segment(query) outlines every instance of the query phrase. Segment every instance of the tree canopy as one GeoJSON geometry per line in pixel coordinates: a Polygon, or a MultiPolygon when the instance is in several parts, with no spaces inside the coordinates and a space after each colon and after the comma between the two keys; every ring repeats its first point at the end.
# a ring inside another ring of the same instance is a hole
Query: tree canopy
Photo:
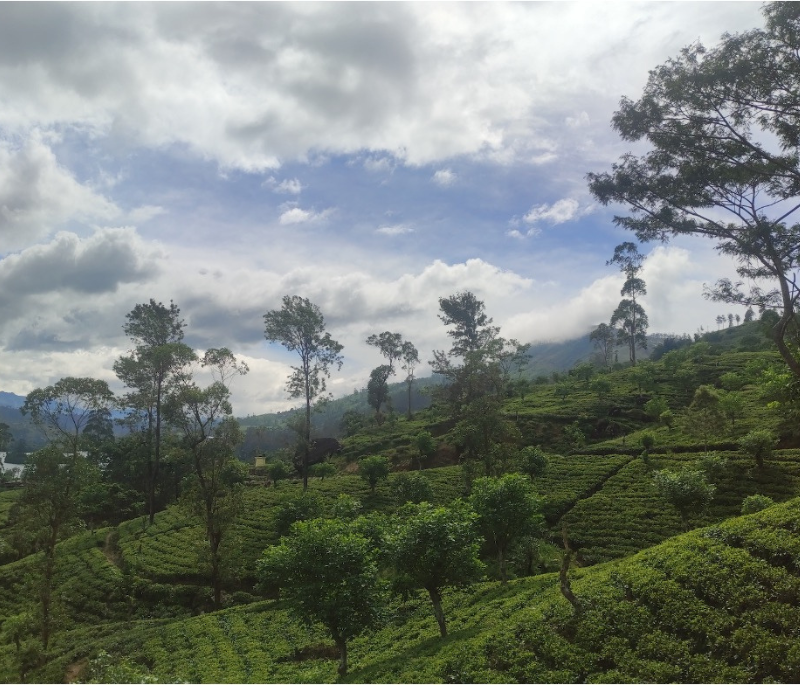
{"type": "Polygon", "coordinates": [[[795,3],[765,4],[766,27],[735,35],[726,34],[718,46],[709,49],[698,43],[683,49],[679,56],[652,70],[641,97],[636,102],[624,97],[611,123],[625,141],[646,141],[651,149],[643,154],[626,153],[610,172],[588,174],[590,192],[603,204],[618,203],[630,207],[631,215],[615,217],[615,223],[634,232],[641,241],[663,240],[682,235],[696,235],[714,240],[719,251],[735,258],[741,282],[719,281],[707,296],[721,301],[776,309],[781,313],[771,330],[778,350],[795,375],[800,377],[800,354],[792,343],[798,339],[794,319],[800,288],[797,281],[800,252],[800,224],[795,222],[800,205],[800,106],[800,63],[797,59],[800,7],[795,3]],[[754,285],[746,292],[741,289],[745,281],[754,285]]]}

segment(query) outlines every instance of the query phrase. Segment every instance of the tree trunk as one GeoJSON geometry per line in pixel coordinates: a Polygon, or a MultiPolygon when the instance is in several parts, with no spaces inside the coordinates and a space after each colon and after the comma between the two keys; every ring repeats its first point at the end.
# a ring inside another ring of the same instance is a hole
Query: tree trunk
{"type": "Polygon", "coordinates": [[[411,403],[412,397],[411,390],[412,390],[411,386],[411,382],[407,383],[408,396],[407,419],[410,421],[412,418],[412,412],[411,403]]]}
{"type": "Polygon", "coordinates": [[[562,558],[562,562],[559,574],[560,588],[561,593],[571,604],[576,614],[581,612],[581,608],[580,602],[571,589],[571,584],[568,576],[568,572],[572,556],[572,551],[565,551],[562,558]]]}
{"type": "MultiPolygon", "coordinates": [[[[307,492],[308,486],[309,458],[311,422],[311,410],[310,389],[307,384],[306,400],[306,414],[305,431],[303,453],[303,492],[307,492]]],[[[307,378],[307,382],[308,384],[308,375],[307,378]]]]}
{"type": "Polygon", "coordinates": [[[347,648],[346,640],[341,637],[335,636],[334,640],[339,652],[340,659],[337,671],[340,676],[346,675],[348,669],[347,648]]]}
{"type": "Polygon", "coordinates": [[[507,569],[506,560],[501,547],[498,551],[498,562],[501,581],[503,585],[507,584],[507,569]]]}
{"type": "Polygon", "coordinates": [[[44,552],[44,570],[40,595],[42,608],[42,619],[41,634],[43,649],[47,652],[52,626],[52,618],[51,614],[52,602],[52,588],[54,572],[55,558],[55,538],[44,552]]]}
{"type": "Polygon", "coordinates": [[[447,634],[445,618],[441,603],[441,595],[438,588],[427,588],[429,593],[430,598],[433,605],[434,612],[439,628],[441,637],[445,637],[447,634]]]}

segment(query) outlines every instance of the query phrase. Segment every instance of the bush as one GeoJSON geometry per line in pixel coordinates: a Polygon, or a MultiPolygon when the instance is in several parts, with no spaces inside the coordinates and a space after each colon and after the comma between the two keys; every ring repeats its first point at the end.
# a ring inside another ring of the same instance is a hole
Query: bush
{"type": "Polygon", "coordinates": [[[715,486],[708,483],[704,472],[685,469],[679,472],[674,472],[667,470],[657,471],[654,475],[654,482],[660,494],[677,509],[683,523],[684,528],[688,530],[688,515],[694,513],[698,513],[705,509],[712,499],[716,490],[715,486]]]}
{"type": "Polygon", "coordinates": [[[288,534],[293,523],[317,518],[322,515],[323,506],[321,496],[315,493],[306,492],[300,495],[285,499],[278,507],[275,516],[275,527],[278,534],[282,536],[288,534]]]}
{"type": "Polygon", "coordinates": [[[756,494],[744,498],[742,504],[741,513],[744,515],[751,514],[766,509],[774,504],[774,500],[766,495],[756,494]]]}
{"type": "Polygon", "coordinates": [[[333,518],[350,521],[354,520],[360,516],[362,509],[361,502],[356,498],[350,495],[344,493],[340,493],[334,502],[332,508],[332,514],[333,518]]]}
{"type": "Polygon", "coordinates": [[[521,466],[521,470],[532,479],[542,475],[546,472],[548,464],[548,459],[539,447],[525,447],[520,452],[521,466]]]}
{"type": "Polygon", "coordinates": [[[312,466],[310,469],[311,474],[315,477],[319,477],[323,482],[326,477],[330,477],[336,474],[337,470],[335,466],[328,462],[322,462],[312,466]]]}
{"type": "Polygon", "coordinates": [[[276,488],[279,480],[287,478],[290,472],[289,466],[284,461],[276,461],[266,464],[266,470],[269,477],[273,482],[276,488]]]}
{"type": "Polygon", "coordinates": [[[430,483],[426,477],[419,472],[414,472],[410,474],[402,473],[397,475],[392,484],[392,491],[399,505],[408,502],[412,502],[418,504],[424,501],[431,501],[433,497],[433,492],[430,483]]]}
{"type": "Polygon", "coordinates": [[[374,492],[378,481],[387,479],[389,474],[389,462],[384,456],[370,456],[361,460],[359,464],[359,476],[368,483],[372,492],[374,492]]]}
{"type": "Polygon", "coordinates": [[[763,463],[764,459],[769,457],[777,442],[776,436],[769,429],[757,429],[750,432],[739,440],[739,448],[746,454],[754,458],[759,469],[763,468],[763,463]]]}

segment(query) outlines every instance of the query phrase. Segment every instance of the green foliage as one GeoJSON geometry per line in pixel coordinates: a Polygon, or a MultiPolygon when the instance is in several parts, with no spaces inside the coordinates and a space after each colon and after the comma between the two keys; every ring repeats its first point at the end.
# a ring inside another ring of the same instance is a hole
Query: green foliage
{"type": "Polygon", "coordinates": [[[389,554],[398,586],[406,591],[411,588],[423,588],[429,593],[442,638],[447,634],[445,617],[441,605],[443,588],[464,586],[479,579],[484,569],[478,557],[480,536],[475,527],[477,515],[461,505],[453,508],[435,507],[427,503],[404,509],[402,518],[388,536],[389,554]]]}
{"type": "Polygon", "coordinates": [[[755,513],[763,510],[774,505],[774,500],[768,496],[757,494],[746,497],[742,502],[741,513],[744,515],[755,513]]]}
{"type": "Polygon", "coordinates": [[[536,497],[527,480],[519,474],[507,474],[499,478],[484,477],[475,480],[469,500],[470,505],[477,515],[477,525],[489,546],[498,556],[500,577],[503,583],[507,582],[506,565],[506,557],[510,545],[517,537],[536,532],[542,525],[544,520],[541,514],[542,502],[536,497]]]}
{"type": "Polygon", "coordinates": [[[346,521],[352,521],[356,519],[361,515],[363,507],[360,501],[356,498],[345,493],[340,493],[334,501],[331,510],[332,517],[338,519],[346,521]]]}
{"type": "Polygon", "coordinates": [[[291,536],[282,538],[280,545],[266,549],[257,569],[265,582],[277,584],[281,589],[281,598],[301,620],[308,623],[320,622],[326,627],[339,650],[340,658],[339,674],[347,673],[347,642],[378,622],[384,602],[384,597],[373,550],[368,539],[354,532],[348,524],[337,520],[318,519],[294,524],[291,536]]]}
{"type": "MultiPolygon", "coordinates": [[[[279,481],[287,478],[290,474],[290,469],[287,463],[281,460],[275,460],[267,463],[265,468],[269,478],[270,478],[276,487],[277,487],[279,481]]],[[[328,464],[318,464],[311,468],[314,475],[319,475],[314,469],[319,466],[326,465],[328,464]]]]}
{"type": "Polygon", "coordinates": [[[598,400],[602,402],[604,400],[611,394],[613,386],[612,386],[611,382],[604,378],[597,378],[592,381],[590,386],[592,391],[597,394],[598,400]]]}
{"type": "Polygon", "coordinates": [[[721,385],[726,391],[733,392],[741,390],[745,383],[745,379],[737,373],[731,372],[726,372],[720,376],[719,381],[721,385]]]}
{"type": "Polygon", "coordinates": [[[88,683],[158,683],[159,681],[150,673],[146,667],[139,664],[127,657],[112,657],[106,650],[101,650],[96,657],[89,662],[83,682],[88,683]]]}
{"type": "Polygon", "coordinates": [[[647,401],[644,406],[644,410],[647,414],[649,416],[654,419],[658,419],[666,411],[668,411],[669,407],[666,400],[662,397],[655,397],[647,401]]]}
{"type": "Polygon", "coordinates": [[[697,514],[704,510],[710,503],[716,490],[715,486],[708,483],[704,472],[685,469],[678,472],[663,470],[654,473],[654,483],[662,497],[675,507],[684,523],[684,527],[688,529],[688,519],[691,514],[697,514]]]}
{"type": "Polygon", "coordinates": [[[547,471],[549,461],[543,451],[538,447],[529,446],[522,449],[519,453],[521,471],[527,475],[533,480],[542,475],[547,471]]]}
{"type": "Polygon", "coordinates": [[[414,436],[413,443],[417,450],[421,469],[422,461],[427,461],[435,454],[437,447],[435,440],[429,431],[425,430],[426,431],[421,431],[414,436]]]}
{"type": "Polygon", "coordinates": [[[392,483],[392,490],[395,498],[399,505],[409,502],[416,504],[423,502],[430,502],[433,497],[433,491],[429,480],[420,472],[414,472],[410,473],[401,473],[397,474],[392,483]]]}
{"type": "Polygon", "coordinates": [[[728,467],[728,460],[713,453],[707,453],[702,455],[698,462],[699,469],[704,472],[709,482],[718,482],[724,475],[728,467]]]}
{"type": "Polygon", "coordinates": [[[368,484],[373,494],[377,485],[380,480],[387,480],[389,473],[389,462],[385,457],[377,455],[363,458],[359,463],[359,476],[368,484]]]}
{"type": "Polygon", "coordinates": [[[697,388],[692,401],[688,409],[685,421],[685,426],[688,431],[702,441],[707,450],[712,438],[719,435],[724,426],[724,415],[721,408],[719,394],[709,386],[704,385],[697,388]]]}
{"type": "Polygon", "coordinates": [[[463,455],[467,460],[483,464],[484,475],[491,475],[502,469],[503,463],[508,460],[511,451],[520,438],[519,432],[512,422],[508,421],[501,412],[501,404],[496,396],[483,396],[472,401],[461,414],[461,418],[452,431],[453,440],[463,449],[463,455]]]}
{"type": "Polygon", "coordinates": [[[360,431],[367,425],[367,416],[361,412],[354,410],[348,410],[343,413],[340,423],[340,427],[345,437],[350,437],[357,434],[360,431]]]}
{"type": "Polygon", "coordinates": [[[324,507],[322,499],[319,494],[311,492],[303,492],[302,494],[289,496],[282,500],[275,513],[274,518],[275,529],[279,535],[284,536],[288,534],[293,524],[300,521],[314,519],[322,515],[324,507]]]}
{"type": "Polygon", "coordinates": [[[756,460],[758,468],[762,469],[764,466],[764,459],[769,457],[778,440],[773,433],[766,429],[760,429],[751,431],[739,440],[739,448],[746,454],[756,460]]]}
{"type": "Polygon", "coordinates": [[[639,441],[643,448],[648,451],[652,449],[655,445],[656,441],[655,436],[651,433],[644,433],[640,436],[639,441]]]}
{"type": "Polygon", "coordinates": [[[317,477],[323,480],[327,477],[333,476],[338,472],[335,466],[329,462],[322,462],[312,466],[310,470],[313,476],[317,477]]]}

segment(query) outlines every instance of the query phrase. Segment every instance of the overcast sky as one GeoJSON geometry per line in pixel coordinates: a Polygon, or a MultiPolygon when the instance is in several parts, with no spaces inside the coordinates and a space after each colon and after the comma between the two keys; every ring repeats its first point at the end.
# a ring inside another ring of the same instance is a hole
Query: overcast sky
{"type": "MultiPolygon", "coordinates": [[[[0,3],[0,390],[23,394],[69,375],[98,377],[120,390],[111,365],[129,347],[121,326],[136,303],[175,300],[187,322],[186,341],[198,349],[228,346],[252,369],[234,385],[234,411],[239,416],[288,408],[284,382],[294,358],[263,339],[263,313],[280,306],[283,294],[305,296],[321,308],[331,335],[344,345],[345,364],[328,385],[337,396],[362,387],[380,358],[364,339],[385,330],[400,332],[417,346],[425,363],[434,348],[449,347],[438,313],[438,299],[464,289],[476,293],[505,336],[531,342],[576,337],[609,318],[620,298],[621,275],[606,264],[616,244],[634,237],[611,224],[624,207],[600,208],[587,192],[585,173],[604,171],[629,148],[609,127],[620,96],[638,97],[650,70],[695,40],[713,46],[723,34],[762,26],[759,2],[481,3],[201,3],[0,3]]],[[[734,273],[732,264],[700,239],[665,246],[643,246],[650,332],[692,333],[728,309],[702,299],[702,285],[734,273]]]]}

